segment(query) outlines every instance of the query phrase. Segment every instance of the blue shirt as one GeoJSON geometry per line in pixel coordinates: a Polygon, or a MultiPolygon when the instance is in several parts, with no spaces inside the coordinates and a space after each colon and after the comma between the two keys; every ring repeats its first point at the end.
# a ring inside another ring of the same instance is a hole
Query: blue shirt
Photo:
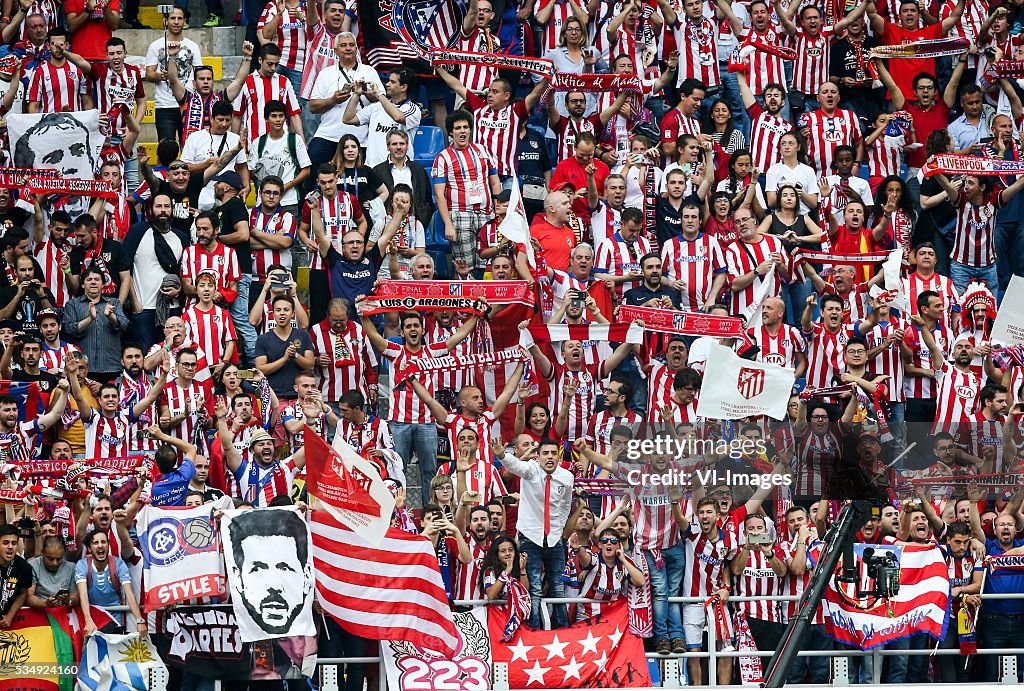
{"type": "Polygon", "coordinates": [[[358,262],[352,262],[344,258],[333,246],[329,249],[326,259],[330,269],[330,288],[332,298],[344,297],[348,300],[350,307],[350,318],[357,319],[356,306],[356,298],[361,295],[370,295],[373,291],[373,286],[380,268],[382,260],[378,245],[374,243],[358,262]]]}
{"type": "MultiPolygon", "coordinates": [[[[985,581],[984,594],[1024,594],[1024,573],[1018,570],[1005,570],[991,569],[985,581]]],[[[987,614],[1024,615],[1024,598],[1012,600],[983,600],[982,611],[987,614]]],[[[988,539],[986,543],[987,555],[992,556],[999,556],[1006,552],[995,539],[988,539]]],[[[1024,546],[1024,540],[1016,538],[1013,542],[1013,548],[1024,546]]]]}
{"type": "MultiPolygon", "coordinates": [[[[124,561],[118,557],[108,556],[108,560],[112,560],[121,586],[115,589],[110,577],[110,568],[109,561],[105,569],[93,570],[91,582],[87,589],[89,604],[106,608],[122,605],[122,594],[121,590],[125,584],[131,584],[129,571],[124,561]]],[[[77,562],[75,569],[75,584],[89,582],[88,570],[91,559],[83,558],[77,562]]],[[[123,613],[112,614],[115,619],[119,619],[123,623],[123,613]]]]}
{"type": "Polygon", "coordinates": [[[151,492],[152,505],[160,507],[165,506],[184,506],[184,499],[191,481],[195,473],[195,467],[191,458],[185,458],[181,463],[178,468],[162,476],[154,482],[151,492]]]}

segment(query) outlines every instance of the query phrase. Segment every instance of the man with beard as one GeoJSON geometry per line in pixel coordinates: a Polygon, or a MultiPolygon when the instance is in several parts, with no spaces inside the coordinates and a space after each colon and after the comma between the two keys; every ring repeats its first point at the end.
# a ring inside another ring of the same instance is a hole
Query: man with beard
{"type": "Polygon", "coordinates": [[[65,211],[55,211],[49,218],[48,237],[44,240],[42,222],[36,223],[34,230],[34,245],[33,256],[43,269],[45,286],[55,297],[55,307],[62,308],[69,296],[70,276],[63,271],[69,266],[68,255],[72,248],[68,240],[71,218],[65,211]]]}
{"type": "MultiPolygon", "coordinates": [[[[134,343],[123,345],[121,353],[122,370],[118,382],[120,393],[120,405],[123,409],[129,406],[133,406],[134,402],[144,397],[153,385],[153,381],[149,377],[144,369],[144,355],[140,346],[134,343]]],[[[130,422],[130,448],[136,452],[153,452],[159,447],[156,441],[150,438],[148,430],[150,424],[158,418],[158,411],[155,405],[130,422]]],[[[177,376],[170,372],[167,376],[177,376]]]]}
{"type": "Polygon", "coordinates": [[[461,530],[465,530],[465,538],[472,560],[468,563],[459,562],[457,569],[457,587],[455,600],[475,600],[484,598],[479,577],[483,560],[487,553],[491,543],[490,531],[491,523],[487,506],[482,504],[474,505],[475,499],[464,494],[460,499],[455,518],[455,524],[461,530]],[[468,511],[468,528],[465,529],[468,511]]]}
{"type": "Polygon", "coordinates": [[[910,304],[910,316],[918,313],[918,298],[925,291],[933,291],[947,309],[940,311],[939,320],[945,328],[952,326],[952,314],[960,311],[960,295],[950,278],[936,271],[937,255],[935,246],[929,241],[916,246],[913,256],[917,269],[901,279],[901,290],[910,304]]]}
{"type": "Polygon", "coordinates": [[[175,437],[192,442],[200,439],[207,424],[209,414],[212,407],[212,391],[209,385],[197,381],[195,376],[198,360],[195,350],[188,348],[183,348],[176,354],[177,376],[166,384],[160,400],[160,427],[175,437]]]}
{"type": "MultiPolygon", "coordinates": [[[[990,600],[983,599],[977,627],[979,648],[1015,647],[1015,637],[1020,637],[1017,623],[1024,615],[1024,599],[990,600]]],[[[1024,539],[1015,539],[1016,529],[1016,516],[1005,511],[997,515],[993,522],[994,538],[987,538],[982,528],[977,501],[970,503],[970,522],[972,537],[985,542],[987,555],[993,557],[1024,554],[1024,539]]],[[[990,569],[984,584],[983,596],[996,593],[1017,594],[1024,593],[1024,576],[1019,569],[990,569]]],[[[991,681],[996,679],[998,658],[994,656],[983,656],[984,680],[991,681]]],[[[1018,675],[1024,667],[1024,656],[1017,655],[1018,675]]]]}
{"type": "Polygon", "coordinates": [[[762,304],[762,317],[760,325],[747,331],[758,348],[756,361],[795,369],[795,375],[798,379],[803,377],[807,368],[806,345],[797,327],[785,323],[785,303],[780,297],[768,297],[762,304]]]}
{"type": "Polygon", "coordinates": [[[184,250],[181,262],[181,275],[183,292],[193,299],[197,297],[196,282],[199,275],[204,272],[212,272],[217,281],[214,301],[221,307],[231,304],[238,295],[238,288],[240,276],[240,262],[235,249],[218,240],[218,229],[215,225],[215,216],[211,213],[205,212],[196,216],[193,228],[198,241],[184,250]]]}
{"type": "Polygon", "coordinates": [[[753,213],[748,207],[740,207],[733,215],[739,238],[726,249],[726,258],[732,293],[731,314],[746,316],[770,269],[775,268],[768,295],[779,296],[782,291],[782,282],[790,279],[790,259],[781,241],[777,236],[762,233],[754,219],[753,213]]]}
{"type": "Polygon", "coordinates": [[[74,220],[74,236],[77,244],[70,248],[67,282],[72,293],[78,293],[81,289],[81,276],[88,267],[95,266],[103,275],[103,294],[117,297],[123,306],[131,293],[131,265],[126,265],[122,243],[116,239],[102,236],[94,218],[86,213],[74,220]]]}
{"type": "MultiPolygon", "coordinates": [[[[83,544],[88,553],[76,566],[75,577],[84,622],[83,629],[85,635],[90,636],[98,631],[89,608],[93,605],[103,608],[127,606],[136,623],[136,632],[144,638],[148,633],[147,621],[141,614],[126,563],[123,559],[112,554],[107,530],[95,528],[84,537],[83,544]]],[[[114,614],[114,621],[101,629],[104,633],[124,633],[125,629],[123,614],[114,614]]],[[[135,554],[132,547],[130,554],[135,554]]]]}
{"type": "Polygon", "coordinates": [[[44,310],[37,316],[42,342],[42,353],[40,363],[40,367],[51,373],[60,373],[64,368],[64,362],[70,353],[81,352],[78,347],[60,338],[60,318],[55,310],[44,310]]]}
{"type": "Polygon", "coordinates": [[[760,98],[756,97],[748,84],[747,75],[743,72],[737,72],[737,79],[742,100],[751,120],[750,148],[753,168],[759,171],[766,171],[774,164],[782,160],[779,142],[782,135],[793,130],[793,126],[783,112],[786,102],[785,88],[779,83],[775,82],[764,85],[760,98]]]}
{"type": "Polygon", "coordinates": [[[155,317],[158,296],[165,276],[176,276],[180,274],[180,260],[185,246],[189,244],[188,235],[171,226],[172,199],[167,193],[155,192],[151,200],[153,213],[149,221],[135,224],[124,239],[125,261],[130,263],[133,281],[131,295],[133,306],[132,323],[136,339],[145,350],[157,341],[155,317]]]}
{"type": "MultiPolygon", "coordinates": [[[[975,413],[977,405],[977,399],[982,385],[980,377],[970,370],[974,355],[974,350],[969,339],[961,336],[954,342],[952,350],[952,362],[945,359],[945,355],[929,329],[921,329],[920,333],[923,341],[930,353],[930,361],[938,385],[936,393],[937,405],[932,434],[941,431],[949,432],[957,430],[959,424],[975,413]]],[[[984,357],[985,374],[994,381],[1000,380],[1003,373],[993,364],[990,353],[984,357]]],[[[919,315],[912,318],[912,322],[919,328],[924,325],[924,319],[919,315]]]]}
{"type": "Polygon", "coordinates": [[[334,298],[328,305],[327,318],[309,329],[316,354],[316,376],[324,400],[333,402],[339,400],[346,392],[355,391],[375,404],[377,395],[377,359],[364,334],[363,327],[355,320],[349,318],[350,304],[343,298],[334,298]]]}
{"type": "Polygon", "coordinates": [[[33,382],[37,384],[41,393],[44,406],[48,403],[57,386],[58,379],[54,374],[40,368],[40,362],[42,354],[42,344],[36,335],[16,335],[10,345],[0,357],[0,374],[6,379],[19,382],[33,382]],[[17,356],[18,367],[12,368],[13,356],[17,356]]]}
{"type": "Polygon", "coordinates": [[[35,277],[35,263],[29,255],[23,255],[16,258],[14,266],[18,285],[0,289],[0,319],[15,319],[22,325],[22,329],[30,333],[38,333],[37,315],[44,310],[55,308],[55,297],[43,283],[35,277]]]}
{"type": "Polygon", "coordinates": [[[981,473],[992,473],[1013,472],[1009,462],[1004,465],[1003,427],[1006,423],[1006,414],[1009,405],[1007,388],[1000,385],[991,383],[981,388],[978,397],[978,410],[960,425],[955,436],[958,445],[965,453],[982,461],[981,473]]]}
{"type": "Polygon", "coordinates": [[[402,459],[394,450],[394,442],[387,421],[365,411],[366,401],[358,390],[348,390],[338,399],[339,420],[335,433],[340,436],[361,455],[377,465],[380,470],[382,478],[391,478],[406,486],[406,478],[402,465],[402,459]]]}
{"type": "Polygon", "coordinates": [[[234,437],[226,422],[227,408],[219,401],[216,410],[217,426],[226,467],[234,476],[243,499],[257,507],[268,506],[275,497],[281,495],[289,496],[292,481],[305,464],[305,452],[301,450],[282,461],[275,460],[275,443],[273,437],[263,429],[257,430],[250,437],[248,451],[242,454],[234,447],[234,437]]]}
{"type": "Polygon", "coordinates": [[[619,112],[629,95],[626,91],[620,92],[610,106],[600,112],[590,116],[585,116],[588,102],[585,92],[569,91],[564,93],[564,100],[567,116],[563,117],[557,108],[553,106],[548,108],[549,126],[556,135],[558,142],[557,160],[569,159],[575,155],[576,137],[582,133],[588,133],[596,137],[603,131],[609,120],[619,112]]]}
{"type": "Polygon", "coordinates": [[[297,618],[307,609],[307,603],[312,594],[314,583],[311,563],[308,558],[308,527],[297,513],[277,511],[269,512],[252,511],[236,518],[236,530],[231,533],[231,545],[234,574],[238,580],[242,603],[255,624],[267,634],[280,636],[288,632],[297,618]]]}
{"type": "Polygon", "coordinates": [[[701,311],[706,312],[711,305],[716,304],[726,284],[727,278],[725,257],[718,239],[701,232],[701,207],[688,201],[681,207],[681,234],[663,241],[661,253],[664,275],[669,286],[681,292],[679,301],[683,310],[694,312],[701,311]]]}

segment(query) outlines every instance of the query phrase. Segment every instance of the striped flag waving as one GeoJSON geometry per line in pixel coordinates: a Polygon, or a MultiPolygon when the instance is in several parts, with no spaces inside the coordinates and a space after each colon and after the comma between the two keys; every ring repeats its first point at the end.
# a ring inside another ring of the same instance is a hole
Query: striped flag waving
{"type": "Polygon", "coordinates": [[[322,608],[350,633],[364,638],[378,640],[403,640],[451,657],[461,642],[452,617],[434,549],[430,540],[391,527],[379,546],[374,546],[347,528],[325,510],[312,511],[310,518],[317,592],[322,608]]]}

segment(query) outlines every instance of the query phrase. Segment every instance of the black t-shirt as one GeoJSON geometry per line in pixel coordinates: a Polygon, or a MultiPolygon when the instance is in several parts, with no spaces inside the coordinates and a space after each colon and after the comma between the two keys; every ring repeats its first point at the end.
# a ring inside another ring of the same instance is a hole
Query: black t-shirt
{"type": "Polygon", "coordinates": [[[32,215],[25,208],[17,207],[13,207],[4,212],[0,213],[0,235],[4,234],[11,229],[23,227],[32,215]]]}
{"type": "MultiPolygon", "coordinates": [[[[932,241],[936,232],[946,225],[956,217],[956,208],[945,198],[941,203],[928,209],[922,208],[919,217],[919,221],[915,226],[913,234],[913,242],[915,246],[921,242],[932,241]]],[[[926,177],[921,185],[920,193],[922,197],[930,197],[942,193],[943,189],[935,177],[926,177]]]]}
{"type": "Polygon", "coordinates": [[[522,184],[545,185],[545,172],[551,170],[551,165],[546,142],[544,137],[531,128],[526,128],[524,136],[518,141],[517,150],[516,170],[522,184]]]}
{"type": "Polygon", "coordinates": [[[203,188],[201,172],[190,176],[189,183],[183,192],[176,192],[166,180],[162,181],[154,194],[165,194],[171,197],[172,203],[172,209],[171,226],[190,237],[194,218],[190,212],[190,208],[197,208],[199,196],[203,188]]]}
{"type": "Polygon", "coordinates": [[[30,374],[21,369],[12,369],[12,380],[19,382],[35,382],[39,384],[40,391],[47,395],[52,394],[57,385],[58,381],[57,377],[47,371],[43,370],[36,374],[30,374]]]}
{"type": "Polygon", "coordinates": [[[371,200],[377,197],[379,187],[384,184],[378,175],[371,169],[365,166],[361,166],[357,168],[347,168],[339,171],[337,181],[337,190],[349,192],[354,195],[360,203],[365,216],[368,212],[368,205],[371,200]]]}
{"type": "Polygon", "coordinates": [[[13,561],[5,567],[0,566],[0,605],[0,615],[5,616],[9,611],[16,595],[23,590],[27,590],[33,583],[33,572],[27,560],[16,554],[13,561]]]}
{"type": "Polygon", "coordinates": [[[119,272],[124,271],[130,271],[132,267],[131,263],[126,263],[122,245],[119,241],[107,238],[103,240],[99,252],[86,259],[86,250],[79,245],[74,246],[69,255],[71,275],[79,276],[90,266],[95,265],[107,276],[111,279],[116,287],[120,289],[120,279],[119,272]]]}
{"type": "Polygon", "coordinates": [[[674,290],[664,286],[655,291],[650,290],[644,283],[637,287],[630,289],[623,294],[623,303],[628,305],[635,306],[641,305],[650,300],[656,298],[668,297],[672,302],[675,309],[679,309],[680,306],[679,301],[680,295],[678,290],[674,290]]]}
{"type": "Polygon", "coordinates": [[[682,234],[681,213],[681,205],[679,211],[665,198],[659,196],[656,202],[656,232],[658,240],[660,246],[663,246],[672,239],[682,234]]]}
{"type": "Polygon", "coordinates": [[[861,45],[864,56],[864,62],[858,60],[858,48],[846,38],[842,38],[833,44],[830,51],[829,75],[840,79],[839,89],[841,99],[845,100],[855,95],[864,95],[872,92],[871,81],[863,82],[863,85],[851,88],[842,85],[841,78],[848,77],[857,80],[871,80],[866,66],[867,54],[871,49],[880,45],[879,40],[868,35],[861,45]]]}
{"type": "MultiPolygon", "coordinates": [[[[282,358],[290,343],[294,340],[299,340],[302,344],[298,349],[299,353],[309,350],[313,350],[312,340],[306,331],[294,328],[286,340],[280,339],[272,328],[265,333],[259,336],[255,345],[255,357],[265,356],[268,363],[272,363],[282,358]]],[[[295,376],[301,371],[293,358],[273,373],[267,376],[268,383],[279,398],[283,399],[294,400],[297,395],[294,386],[295,376]]]]}
{"type": "MultiPolygon", "coordinates": [[[[39,312],[46,308],[42,303],[45,297],[51,307],[56,305],[55,298],[49,289],[43,288],[43,297],[36,294],[34,290],[30,289],[24,293],[15,311],[10,318],[20,321],[24,332],[38,334],[39,328],[37,316],[39,312]]],[[[6,306],[16,297],[17,291],[16,286],[9,286],[0,290],[0,306],[6,306]]]]}
{"type": "MultiPolygon", "coordinates": [[[[214,210],[215,221],[219,229],[220,236],[234,232],[236,223],[242,221],[249,223],[250,216],[243,201],[237,195],[214,210]]],[[[234,249],[237,257],[241,274],[252,274],[252,261],[250,244],[248,240],[240,243],[230,243],[220,239],[223,244],[234,249]]]]}

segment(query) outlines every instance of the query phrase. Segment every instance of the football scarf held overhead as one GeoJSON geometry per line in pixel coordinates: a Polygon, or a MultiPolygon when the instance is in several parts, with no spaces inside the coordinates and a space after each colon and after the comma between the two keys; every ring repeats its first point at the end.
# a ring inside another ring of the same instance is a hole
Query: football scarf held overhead
{"type": "Polygon", "coordinates": [[[631,323],[637,320],[643,320],[645,330],[669,334],[723,338],[733,337],[747,339],[742,318],[711,315],[694,312],[683,312],[664,309],[622,305],[619,312],[619,320],[631,323]]]}
{"type": "Polygon", "coordinates": [[[954,154],[940,154],[933,157],[932,162],[926,164],[921,168],[925,178],[936,174],[984,176],[1002,175],[1024,175],[1024,162],[954,154]]]}
{"type": "Polygon", "coordinates": [[[55,170],[43,169],[32,169],[0,167],[0,188],[13,189],[20,189],[25,187],[29,178],[42,178],[59,177],[59,172],[55,170]]]}
{"type": "Polygon", "coordinates": [[[500,351],[481,353],[459,356],[452,354],[434,358],[423,358],[411,361],[406,368],[396,373],[394,386],[413,376],[424,374],[431,374],[455,370],[462,370],[480,367],[492,370],[507,363],[528,361],[530,357],[521,347],[517,346],[500,351]]]}
{"type": "Polygon", "coordinates": [[[520,346],[527,349],[536,343],[550,343],[568,341],[588,341],[611,342],[638,344],[642,343],[643,329],[638,325],[630,323],[621,323],[617,324],[533,324],[525,331],[521,332],[520,346]]]}
{"type": "Polygon", "coordinates": [[[1000,79],[1005,78],[1016,79],[1024,77],[1024,61],[1001,60],[1001,61],[988,64],[983,74],[979,76],[979,86],[986,91],[990,89],[1000,79]]]}
{"type": "Polygon", "coordinates": [[[108,180],[92,180],[76,178],[46,177],[34,176],[27,180],[27,187],[32,194],[50,195],[55,194],[65,194],[75,196],[116,198],[117,194],[108,180]]]}
{"type": "Polygon", "coordinates": [[[943,57],[961,54],[969,47],[970,43],[967,38],[959,37],[945,37],[936,39],[926,39],[898,45],[888,45],[878,46],[870,50],[869,57],[886,59],[899,58],[913,58],[917,59],[943,57]]]}
{"type": "Polygon", "coordinates": [[[806,262],[812,262],[817,264],[871,266],[885,262],[889,257],[889,253],[858,254],[852,255],[839,255],[829,252],[817,252],[798,249],[794,255],[794,265],[806,262]]]}
{"type": "Polygon", "coordinates": [[[552,87],[557,91],[604,92],[616,93],[627,92],[641,94],[645,91],[643,83],[639,76],[632,74],[583,74],[561,73],[555,72],[552,87]]]}
{"type": "Polygon", "coordinates": [[[357,311],[360,316],[366,316],[392,312],[406,312],[410,311],[421,312],[450,311],[482,315],[485,311],[482,303],[478,300],[473,298],[451,297],[420,297],[409,296],[384,298],[367,297],[357,303],[357,311]]]}
{"type": "Polygon", "coordinates": [[[482,297],[491,305],[523,304],[533,306],[533,297],[526,281],[406,281],[386,280],[379,283],[374,295],[364,298],[357,307],[361,314],[375,314],[380,312],[417,310],[417,300],[426,300],[425,304],[443,304],[452,299],[468,299],[468,308],[456,307],[422,307],[419,311],[472,309],[475,299],[482,297]],[[362,305],[376,302],[384,303],[371,307],[362,305]],[[364,311],[377,308],[376,312],[364,311]],[[403,307],[404,303],[412,306],[403,307]]]}
{"type": "Polygon", "coordinates": [[[484,65],[524,71],[544,77],[551,78],[554,74],[553,62],[546,59],[494,53],[482,53],[444,49],[430,51],[430,60],[432,65],[484,65]]]}

